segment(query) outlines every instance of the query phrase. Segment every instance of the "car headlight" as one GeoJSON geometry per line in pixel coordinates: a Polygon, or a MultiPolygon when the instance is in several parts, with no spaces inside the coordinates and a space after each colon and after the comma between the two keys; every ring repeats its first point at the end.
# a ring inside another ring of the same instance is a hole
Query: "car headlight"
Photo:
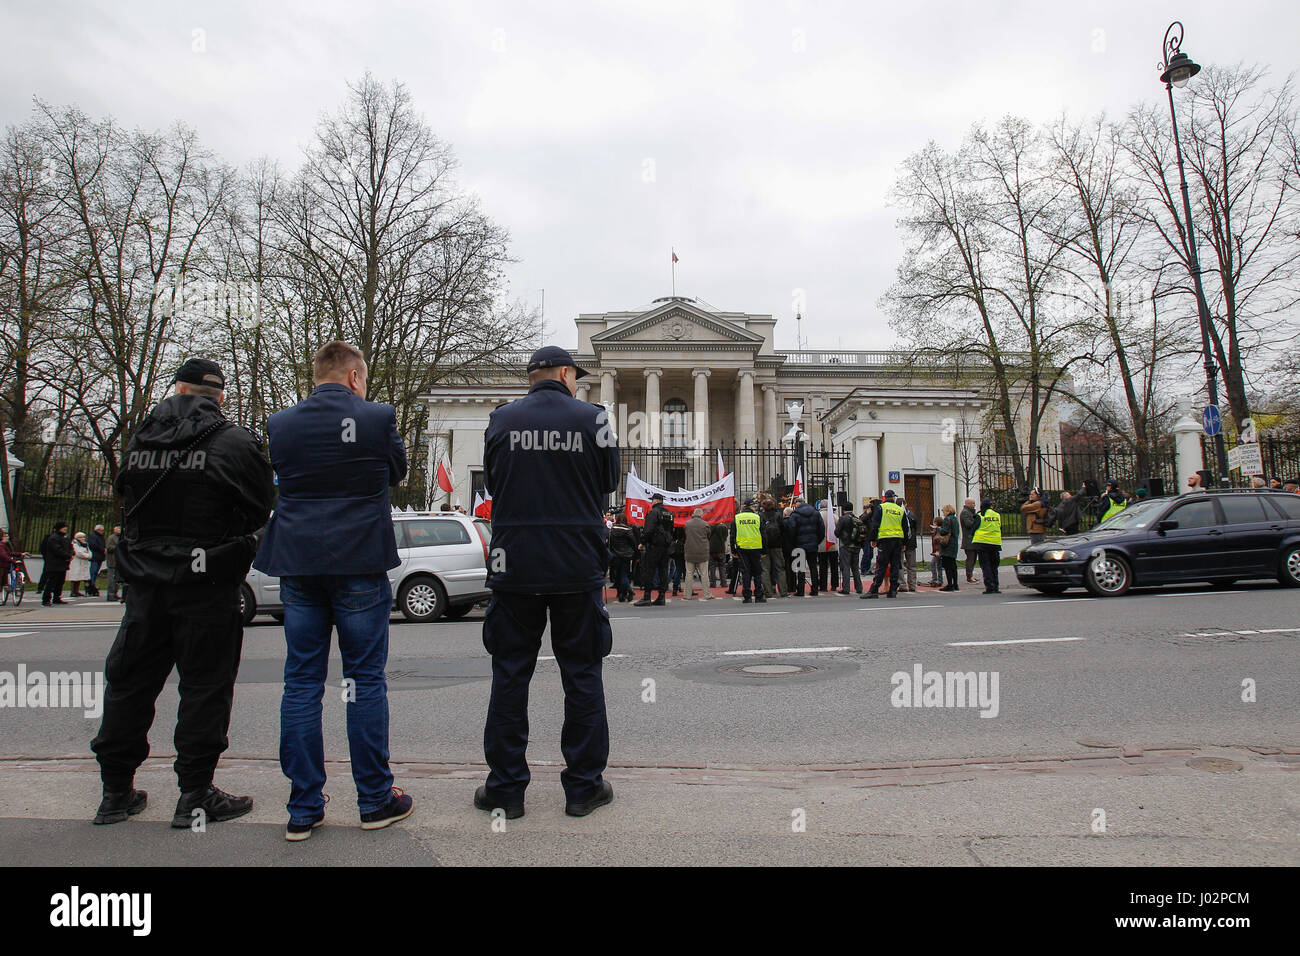
{"type": "Polygon", "coordinates": [[[1051,561],[1072,561],[1077,559],[1076,553],[1070,550],[1061,550],[1049,550],[1044,553],[1044,559],[1051,561]]]}

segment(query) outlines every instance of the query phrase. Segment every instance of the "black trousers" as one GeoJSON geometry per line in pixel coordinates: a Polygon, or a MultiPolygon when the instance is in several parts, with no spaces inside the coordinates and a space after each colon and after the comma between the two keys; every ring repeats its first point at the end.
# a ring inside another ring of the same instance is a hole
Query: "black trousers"
{"type": "Polygon", "coordinates": [[[883,582],[886,569],[890,571],[889,593],[896,593],[899,588],[903,559],[903,538],[882,538],[877,542],[876,561],[876,569],[870,591],[874,593],[879,593],[883,582]]]}
{"type": "Polygon", "coordinates": [[[821,551],[817,552],[818,576],[818,586],[820,591],[839,590],[840,570],[839,549],[835,551],[821,551]]]}
{"type": "Polygon", "coordinates": [[[55,600],[62,600],[62,590],[64,586],[67,568],[50,568],[43,574],[42,603],[48,604],[55,600]]]}
{"type": "Polygon", "coordinates": [[[999,592],[998,572],[1001,549],[990,545],[978,545],[978,555],[985,591],[999,592]]]}
{"type": "Polygon", "coordinates": [[[763,583],[762,560],[762,549],[740,549],[738,562],[743,586],[742,596],[746,598],[751,597],[751,592],[754,597],[766,597],[763,583]]]}
{"type": "Polygon", "coordinates": [[[947,586],[957,589],[957,558],[954,556],[943,556],[941,559],[947,586]]]}
{"type": "Polygon", "coordinates": [[[965,550],[965,573],[968,580],[972,577],[972,572],[978,561],[978,549],[973,545],[965,550]]]}
{"type": "Polygon", "coordinates": [[[174,766],[182,792],[204,789],[211,782],[219,757],[228,748],[228,730],[242,645],[243,631],[239,607],[239,584],[168,586],[137,583],[131,587],[121,626],[105,662],[107,685],[101,727],[91,746],[99,761],[104,788],[111,791],[129,790],[138,767],[149,755],[148,733],[154,718],[156,700],[174,666],[178,672],[180,701],[174,739],[177,756],[174,766]]]}
{"type": "Polygon", "coordinates": [[[601,588],[587,592],[552,594],[494,593],[483,624],[483,644],[492,656],[493,678],[484,736],[484,754],[490,769],[486,787],[492,798],[508,804],[521,803],[531,778],[526,756],[529,733],[528,708],[529,689],[549,613],[551,642],[566,698],[560,748],[567,767],[560,775],[567,802],[586,802],[599,792],[609,753],[609,734],[602,675],[603,659],[612,649],[612,631],[601,588]]]}
{"type": "Polygon", "coordinates": [[[660,593],[667,592],[669,585],[669,574],[668,570],[669,552],[667,547],[652,547],[646,548],[641,565],[641,572],[643,585],[647,593],[655,586],[657,580],[660,593]]]}

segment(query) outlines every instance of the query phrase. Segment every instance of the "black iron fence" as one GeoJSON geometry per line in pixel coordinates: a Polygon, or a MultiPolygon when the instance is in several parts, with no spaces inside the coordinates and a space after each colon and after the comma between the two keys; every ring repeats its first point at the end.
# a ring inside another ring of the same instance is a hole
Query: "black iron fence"
{"type": "MultiPolygon", "coordinates": [[[[1258,438],[1264,479],[1271,484],[1276,479],[1284,483],[1287,479],[1300,478],[1300,438],[1292,438],[1273,435],[1263,435],[1258,438]]],[[[1216,454],[1212,438],[1202,436],[1201,442],[1203,461],[1214,463],[1216,454]]],[[[1249,486],[1251,477],[1238,469],[1229,472],[1229,483],[1235,486],[1249,486]]]]}
{"type": "Polygon", "coordinates": [[[97,523],[109,528],[116,522],[117,511],[108,464],[97,454],[78,448],[56,449],[48,461],[32,460],[16,474],[9,531],[16,550],[35,553],[44,537],[58,520],[69,522],[69,536],[79,531],[90,531],[97,523]]]}

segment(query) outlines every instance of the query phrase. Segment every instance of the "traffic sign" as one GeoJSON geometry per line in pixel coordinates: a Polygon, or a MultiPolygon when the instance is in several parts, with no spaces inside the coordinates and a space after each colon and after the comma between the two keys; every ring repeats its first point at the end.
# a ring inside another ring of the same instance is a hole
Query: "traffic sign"
{"type": "Polygon", "coordinates": [[[1212,437],[1218,435],[1222,427],[1221,413],[1217,405],[1209,405],[1203,411],[1201,418],[1205,435],[1212,437]]]}

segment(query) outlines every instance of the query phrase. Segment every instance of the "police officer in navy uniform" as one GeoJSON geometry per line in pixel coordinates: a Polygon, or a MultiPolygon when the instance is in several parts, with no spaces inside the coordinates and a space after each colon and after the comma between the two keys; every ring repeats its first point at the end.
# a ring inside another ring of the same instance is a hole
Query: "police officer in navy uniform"
{"type": "Polygon", "coordinates": [[[493,680],[483,740],[489,779],[475,792],[474,806],[488,812],[501,808],[510,820],[524,815],[524,792],[531,778],[527,762],[529,686],[549,616],[552,645],[566,696],[560,748],[567,764],[561,776],[569,816],[584,816],[613,800],[612,786],[602,778],[608,759],[609,737],[602,677],[603,658],[611,652],[612,632],[604,600],[606,530],[602,515],[608,495],[618,489],[621,459],[606,409],[576,399],[577,379],[587,374],[564,349],[552,346],[536,350],[527,367],[530,385],[527,396],[496,408],[485,432],[484,482],[493,499],[493,528],[487,585],[493,592],[483,627],[483,643],[493,660],[493,680]]]}

